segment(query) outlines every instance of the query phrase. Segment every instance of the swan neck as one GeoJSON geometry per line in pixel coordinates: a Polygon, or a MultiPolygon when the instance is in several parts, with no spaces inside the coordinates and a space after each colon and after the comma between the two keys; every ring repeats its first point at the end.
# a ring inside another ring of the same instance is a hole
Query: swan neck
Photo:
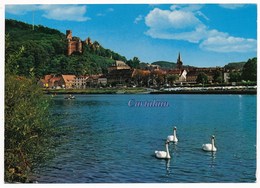
{"type": "Polygon", "coordinates": [[[216,147],[214,145],[214,139],[213,137],[211,141],[212,144],[212,148],[216,147]]]}
{"type": "Polygon", "coordinates": [[[166,146],[166,152],[167,158],[170,158],[169,150],[168,145],[167,143],[166,146]]]}
{"type": "Polygon", "coordinates": [[[176,136],[176,130],[174,128],[173,134],[175,138],[176,136]]]}

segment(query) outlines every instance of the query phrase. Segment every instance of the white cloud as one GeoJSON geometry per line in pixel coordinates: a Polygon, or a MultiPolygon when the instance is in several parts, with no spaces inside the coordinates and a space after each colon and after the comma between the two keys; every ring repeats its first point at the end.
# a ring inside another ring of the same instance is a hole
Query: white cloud
{"type": "Polygon", "coordinates": [[[189,27],[195,27],[195,26],[200,24],[200,21],[190,12],[188,12],[177,10],[172,11],[168,10],[162,10],[158,8],[154,8],[145,18],[145,22],[148,27],[160,29],[171,28],[180,29],[189,27]]]}
{"type": "Polygon", "coordinates": [[[107,9],[103,12],[102,13],[100,12],[95,15],[100,17],[102,16],[105,16],[109,13],[114,11],[114,9],[113,8],[109,8],[107,9]]]}
{"type": "Polygon", "coordinates": [[[6,5],[5,10],[8,13],[16,15],[23,15],[27,13],[28,12],[35,11],[33,10],[38,10],[38,6],[36,5],[6,5]]]}
{"type": "Polygon", "coordinates": [[[43,16],[49,19],[60,20],[60,21],[64,20],[73,21],[80,21],[78,22],[89,20],[90,18],[84,16],[87,10],[87,8],[86,6],[78,5],[40,5],[40,9],[44,11],[44,12],[43,16]]]}
{"type": "Polygon", "coordinates": [[[169,8],[172,10],[177,10],[181,8],[181,6],[179,5],[173,5],[169,8]]]}
{"type": "Polygon", "coordinates": [[[137,24],[141,21],[143,20],[143,15],[139,15],[135,18],[134,23],[137,24]]]}
{"type": "Polygon", "coordinates": [[[205,20],[209,21],[210,19],[204,14],[200,11],[198,11],[197,10],[196,15],[203,17],[205,20]]]}
{"type": "Polygon", "coordinates": [[[171,30],[171,29],[166,30],[150,29],[146,32],[146,34],[154,38],[167,39],[180,40],[184,40],[193,43],[197,43],[204,38],[206,31],[204,28],[199,28],[199,27],[194,30],[188,31],[179,31],[181,32],[171,30]]]}
{"type": "Polygon", "coordinates": [[[185,5],[181,6],[181,9],[184,11],[191,11],[192,12],[200,10],[204,5],[200,4],[191,4],[189,5],[185,5]]]}
{"type": "Polygon", "coordinates": [[[7,6],[6,7],[6,12],[17,15],[23,15],[29,12],[38,10],[43,11],[43,12],[42,16],[46,18],[51,19],[63,21],[63,20],[74,21],[86,21],[91,19],[85,16],[87,9],[87,7],[83,5],[9,5],[7,6]]]}
{"type": "Polygon", "coordinates": [[[154,38],[174,40],[180,40],[187,41],[193,43],[199,43],[199,47],[204,50],[219,52],[237,52],[256,51],[256,39],[248,39],[236,37],[231,36],[227,33],[222,32],[215,29],[211,29],[198,18],[201,17],[208,21],[210,19],[199,10],[203,6],[198,5],[186,6],[174,5],[168,10],[162,10],[158,8],[155,8],[149,12],[149,13],[145,18],[145,23],[149,28],[146,34],[154,38]]]}
{"type": "Polygon", "coordinates": [[[115,10],[112,8],[108,8],[107,11],[109,12],[113,12],[115,10]]]}
{"type": "Polygon", "coordinates": [[[149,35],[154,38],[170,39],[181,40],[187,40],[187,41],[196,43],[200,41],[204,36],[205,31],[205,27],[201,22],[199,19],[197,19],[193,13],[188,11],[176,10],[180,8],[179,6],[172,6],[173,11],[167,10],[162,10],[158,8],[153,9],[145,18],[145,22],[148,27],[151,28],[145,34],[149,35]]]}
{"type": "Polygon", "coordinates": [[[103,13],[99,13],[95,15],[100,17],[102,16],[105,16],[105,14],[103,13]]]}
{"type": "Polygon", "coordinates": [[[202,42],[200,45],[201,48],[209,51],[222,52],[241,52],[256,51],[256,49],[257,41],[254,39],[248,39],[236,37],[229,36],[225,37],[221,36],[213,36],[215,37],[210,37],[202,42]]]}
{"type": "Polygon", "coordinates": [[[245,4],[220,4],[219,6],[223,8],[230,9],[235,9],[242,8],[246,6],[245,4]]]}

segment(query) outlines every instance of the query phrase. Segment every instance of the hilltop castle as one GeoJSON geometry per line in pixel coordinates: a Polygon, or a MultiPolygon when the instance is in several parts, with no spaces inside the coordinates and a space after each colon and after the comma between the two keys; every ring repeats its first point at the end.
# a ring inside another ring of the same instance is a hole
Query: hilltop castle
{"type": "Polygon", "coordinates": [[[72,37],[72,31],[70,30],[66,30],[67,47],[67,54],[68,56],[72,54],[73,52],[77,52],[82,53],[82,41],[78,38],[72,37]]]}

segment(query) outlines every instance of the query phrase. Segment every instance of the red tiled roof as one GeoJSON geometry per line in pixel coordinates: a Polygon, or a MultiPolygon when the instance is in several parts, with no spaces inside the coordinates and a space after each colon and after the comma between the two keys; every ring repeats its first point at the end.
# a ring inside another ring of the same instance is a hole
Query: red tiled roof
{"type": "Polygon", "coordinates": [[[55,76],[53,75],[45,75],[44,78],[45,81],[47,82],[53,77],[55,76]]]}
{"type": "Polygon", "coordinates": [[[166,73],[171,74],[176,74],[180,75],[182,72],[182,70],[178,69],[173,69],[171,70],[170,70],[166,73]]]}
{"type": "Polygon", "coordinates": [[[65,83],[70,82],[74,80],[75,80],[76,76],[74,75],[61,75],[65,83]]]}

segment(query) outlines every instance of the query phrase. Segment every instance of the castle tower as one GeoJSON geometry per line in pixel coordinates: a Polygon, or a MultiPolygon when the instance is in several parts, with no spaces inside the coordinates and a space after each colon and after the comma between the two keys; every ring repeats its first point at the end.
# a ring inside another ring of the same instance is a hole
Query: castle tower
{"type": "Polygon", "coordinates": [[[88,45],[92,45],[92,42],[89,36],[85,41],[86,44],[88,45]]]}
{"type": "Polygon", "coordinates": [[[178,56],[177,63],[177,67],[178,69],[182,69],[183,62],[181,60],[180,51],[178,56]]]}
{"type": "Polygon", "coordinates": [[[71,55],[72,51],[72,41],[71,43],[72,37],[72,31],[70,30],[66,30],[66,34],[67,44],[67,55],[71,55]]]}
{"type": "Polygon", "coordinates": [[[72,44],[70,43],[72,43],[68,38],[67,45],[67,54],[68,56],[72,54],[72,44]]]}
{"type": "Polygon", "coordinates": [[[72,31],[70,30],[66,30],[66,37],[68,40],[72,40],[72,31]]]}
{"type": "Polygon", "coordinates": [[[78,42],[77,40],[77,46],[76,51],[80,52],[81,54],[82,52],[82,43],[80,39],[78,42]]]}
{"type": "Polygon", "coordinates": [[[66,30],[67,47],[67,55],[70,56],[73,52],[77,52],[82,53],[82,41],[80,39],[74,38],[72,36],[72,31],[70,30],[66,30]]]}

